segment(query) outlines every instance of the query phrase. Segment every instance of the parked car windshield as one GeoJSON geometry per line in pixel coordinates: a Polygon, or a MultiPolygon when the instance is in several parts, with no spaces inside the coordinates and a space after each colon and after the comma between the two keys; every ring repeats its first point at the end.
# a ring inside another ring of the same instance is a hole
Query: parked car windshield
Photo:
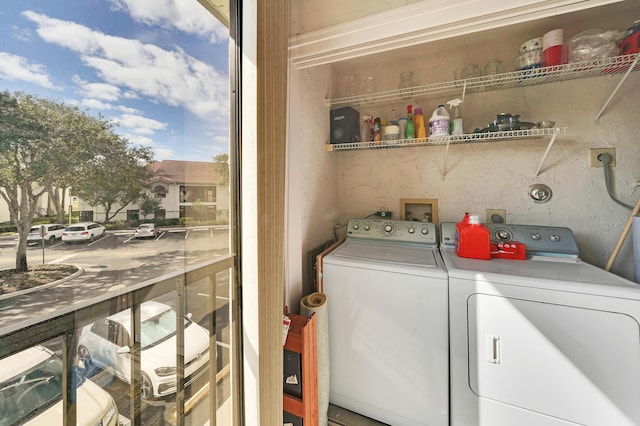
{"type": "Polygon", "coordinates": [[[28,370],[21,373],[0,384],[0,421],[0,426],[7,426],[20,424],[38,415],[56,403],[61,400],[62,366],[61,360],[54,357],[50,358],[28,370]]]}
{"type": "MultiPolygon", "coordinates": [[[[141,349],[154,346],[174,336],[176,332],[176,310],[170,309],[144,321],[141,325],[141,349]]],[[[188,327],[191,322],[188,318],[184,319],[185,328],[188,327]]]]}

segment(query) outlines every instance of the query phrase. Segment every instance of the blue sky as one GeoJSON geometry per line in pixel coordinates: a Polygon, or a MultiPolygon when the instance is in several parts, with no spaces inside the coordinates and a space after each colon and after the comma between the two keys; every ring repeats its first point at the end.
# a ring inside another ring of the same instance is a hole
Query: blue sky
{"type": "Polygon", "coordinates": [[[3,0],[0,9],[0,90],[21,91],[75,105],[95,116],[100,115],[118,124],[117,132],[132,143],[147,146],[154,151],[156,160],[170,159],[200,161],[211,161],[215,155],[228,151],[228,122],[229,118],[228,87],[228,31],[195,0],[3,0]]]}

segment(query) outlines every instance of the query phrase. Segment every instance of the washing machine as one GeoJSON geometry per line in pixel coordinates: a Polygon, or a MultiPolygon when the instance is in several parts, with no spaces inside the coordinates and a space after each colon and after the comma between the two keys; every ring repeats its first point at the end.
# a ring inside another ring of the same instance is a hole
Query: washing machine
{"type": "Polygon", "coordinates": [[[516,225],[489,225],[493,240],[518,241],[527,245],[527,260],[494,259],[478,260],[458,257],[454,251],[455,223],[442,223],[440,248],[449,276],[451,397],[451,426],[493,426],[640,425],[640,286],[581,260],[574,235],[569,228],[516,225]]]}
{"type": "Polygon", "coordinates": [[[438,248],[437,227],[432,223],[382,220],[352,219],[348,221],[346,241],[322,260],[323,291],[327,296],[328,312],[330,375],[330,402],[339,406],[391,425],[415,425],[448,426],[448,279],[438,248]]]}

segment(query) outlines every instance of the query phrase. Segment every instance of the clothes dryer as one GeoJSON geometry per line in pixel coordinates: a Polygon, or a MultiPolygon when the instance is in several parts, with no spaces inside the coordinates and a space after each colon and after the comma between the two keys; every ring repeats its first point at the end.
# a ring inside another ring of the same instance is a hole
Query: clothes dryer
{"type": "Polygon", "coordinates": [[[441,227],[441,251],[449,276],[451,397],[451,426],[479,426],[640,425],[640,287],[634,283],[582,261],[572,231],[568,228],[515,225],[489,225],[494,240],[515,240],[527,245],[527,260],[476,260],[457,257],[454,246],[455,223],[443,223],[441,227]]]}
{"type": "Polygon", "coordinates": [[[383,422],[397,426],[410,425],[448,426],[448,279],[437,247],[436,226],[432,223],[359,219],[351,219],[348,223],[346,241],[322,260],[323,293],[327,294],[330,355],[330,401],[334,404],[383,422]]]}

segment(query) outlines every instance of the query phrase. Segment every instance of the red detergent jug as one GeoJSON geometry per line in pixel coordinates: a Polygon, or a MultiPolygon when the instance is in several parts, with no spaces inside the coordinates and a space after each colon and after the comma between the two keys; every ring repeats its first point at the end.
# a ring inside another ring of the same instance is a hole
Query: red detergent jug
{"type": "Polygon", "coordinates": [[[480,223],[477,215],[466,213],[462,221],[456,225],[456,247],[455,245],[456,254],[461,257],[487,260],[491,258],[491,250],[490,231],[486,226],[480,223]]]}

